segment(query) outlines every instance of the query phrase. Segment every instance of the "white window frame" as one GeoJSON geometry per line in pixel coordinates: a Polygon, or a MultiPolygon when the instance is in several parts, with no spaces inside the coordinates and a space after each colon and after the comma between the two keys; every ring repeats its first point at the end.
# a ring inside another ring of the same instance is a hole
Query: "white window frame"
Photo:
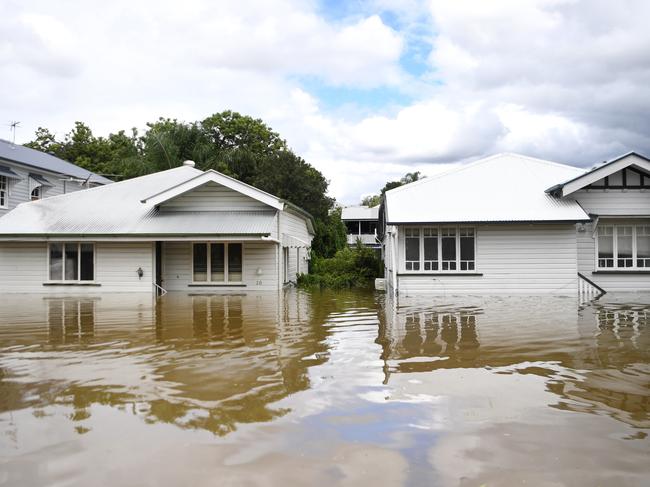
{"type": "Polygon", "coordinates": [[[245,266],[244,250],[245,246],[243,241],[193,241],[191,244],[191,284],[196,285],[209,285],[214,284],[229,285],[244,284],[245,266]],[[211,280],[211,244],[224,244],[224,280],[220,281],[215,281],[211,280]],[[230,244],[241,244],[242,248],[242,261],[241,280],[235,281],[229,280],[229,264],[228,260],[229,254],[229,248],[230,244]],[[207,264],[205,281],[195,281],[194,276],[194,254],[195,244],[208,244],[206,259],[207,264]]]}
{"type": "Polygon", "coordinates": [[[619,223],[615,224],[611,223],[604,224],[597,227],[595,237],[595,250],[594,269],[597,271],[615,271],[619,272],[632,271],[650,271],[650,259],[646,258],[643,260],[647,261],[647,266],[643,267],[638,267],[637,246],[637,241],[638,229],[641,227],[650,227],[650,222],[648,223],[619,223]],[[624,267],[619,267],[618,262],[618,229],[621,227],[632,227],[632,266],[624,267]],[[612,228],[613,250],[613,267],[600,266],[599,249],[599,245],[600,233],[603,227],[612,228]]]}
{"type": "Polygon", "coordinates": [[[41,200],[43,191],[42,190],[42,185],[38,185],[33,187],[30,192],[30,201],[34,201],[41,200]],[[34,191],[38,191],[36,198],[34,198],[34,191]]]}
{"type": "Polygon", "coordinates": [[[0,175],[0,209],[8,209],[9,205],[9,177],[2,175],[0,175]]]}
{"type": "Polygon", "coordinates": [[[477,247],[478,233],[475,226],[467,225],[425,225],[421,227],[408,226],[404,228],[403,235],[404,235],[401,253],[403,262],[401,272],[421,274],[474,274],[478,273],[477,258],[477,247]],[[442,247],[442,233],[443,229],[454,230],[456,256],[455,261],[456,269],[447,270],[443,270],[442,247]],[[425,262],[434,262],[425,260],[424,255],[424,234],[426,229],[428,231],[435,230],[437,237],[437,256],[438,270],[424,270],[425,262]],[[413,270],[407,269],[406,252],[406,245],[407,231],[417,230],[419,233],[419,270],[413,270]],[[474,269],[461,270],[461,262],[473,262],[471,261],[461,260],[461,248],[460,244],[461,234],[463,230],[471,230],[473,234],[474,244],[474,269]]]}
{"type": "Polygon", "coordinates": [[[71,242],[64,241],[60,242],[49,242],[47,246],[47,283],[78,283],[89,284],[96,283],[96,273],[97,269],[96,260],[96,246],[94,242],[71,242]],[[58,244],[63,245],[62,266],[62,275],[63,279],[59,280],[52,280],[50,277],[50,247],[54,244],[58,244]],[[92,245],[93,253],[93,280],[81,280],[81,244],[87,244],[92,245]],[[76,280],[70,279],[65,279],[65,245],[77,245],[77,274],[78,278],[76,280]]]}

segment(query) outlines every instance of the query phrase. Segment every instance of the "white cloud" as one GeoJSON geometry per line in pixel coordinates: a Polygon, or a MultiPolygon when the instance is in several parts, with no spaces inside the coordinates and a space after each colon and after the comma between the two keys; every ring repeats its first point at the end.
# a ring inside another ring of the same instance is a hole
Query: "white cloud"
{"type": "Polygon", "coordinates": [[[431,173],[447,168],[436,163],[462,162],[501,151],[513,151],[579,164],[589,164],[628,150],[650,151],[650,33],[645,24],[650,14],[650,3],[639,0],[534,0],[448,1],[444,0],[388,2],[384,0],[362,1],[352,17],[335,21],[322,15],[316,3],[294,0],[210,2],[206,0],[89,2],[72,4],[40,0],[10,1],[0,3],[0,111],[7,120],[22,120],[19,139],[28,141],[37,125],[47,126],[60,134],[70,129],[75,120],[87,121],[98,134],[138,126],[163,115],[192,121],[224,109],[232,109],[266,120],[301,155],[331,178],[333,195],[350,204],[408,171],[419,169],[431,173]],[[411,96],[413,101],[402,107],[386,106],[354,112],[354,104],[339,112],[326,109],[317,92],[310,93],[303,82],[305,78],[328,87],[390,88],[411,96]],[[429,69],[420,76],[408,75],[400,66],[400,57],[407,53],[422,57],[429,69]],[[390,26],[382,18],[396,19],[390,26]]]}

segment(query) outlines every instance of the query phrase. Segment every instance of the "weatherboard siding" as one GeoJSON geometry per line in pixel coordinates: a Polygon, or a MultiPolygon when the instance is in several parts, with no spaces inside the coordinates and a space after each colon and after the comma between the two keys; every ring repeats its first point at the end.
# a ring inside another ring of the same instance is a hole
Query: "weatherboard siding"
{"type": "Polygon", "coordinates": [[[588,190],[580,190],[569,196],[578,202],[588,214],[599,215],[622,216],[641,215],[650,216],[650,190],[616,189],[601,190],[599,189],[590,189],[588,190]]]}
{"type": "Polygon", "coordinates": [[[152,274],[152,242],[95,243],[95,281],[101,286],[90,286],[84,285],[46,286],[42,284],[48,281],[48,262],[47,257],[48,247],[46,242],[33,243],[21,242],[22,243],[0,242],[0,293],[32,293],[59,294],[97,294],[107,292],[152,292],[151,278],[152,274]],[[142,268],[144,274],[141,280],[137,273],[137,268],[142,268]]]}
{"type": "MultiPolygon", "coordinates": [[[[309,234],[306,220],[304,218],[287,211],[280,212],[280,231],[281,235],[288,235],[297,239],[310,245],[313,237],[309,234]]],[[[295,282],[297,274],[308,273],[308,252],[307,248],[289,248],[289,256],[288,281],[295,282]]]]}
{"type": "MultiPolygon", "coordinates": [[[[595,237],[593,237],[593,224],[587,224],[583,231],[577,231],[578,249],[578,271],[597,284],[607,292],[627,292],[650,291],[650,274],[625,274],[621,273],[613,274],[594,274],[596,262],[596,246],[595,237]]],[[[599,221],[599,225],[604,224],[599,221]]]]}
{"type": "Polygon", "coordinates": [[[269,206],[257,200],[226,187],[213,182],[211,182],[176,197],[160,205],[161,211],[213,211],[236,210],[271,210],[269,206]]]}
{"type": "Polygon", "coordinates": [[[46,198],[76,191],[83,189],[81,185],[75,182],[62,180],[63,176],[51,174],[37,169],[27,169],[20,165],[0,159],[0,165],[7,166],[21,178],[19,179],[8,179],[8,208],[0,208],[0,216],[2,216],[15,208],[20,204],[31,201],[31,191],[33,187],[29,177],[29,173],[39,174],[49,181],[53,187],[43,188],[42,198],[46,198]]]}
{"type": "Polygon", "coordinates": [[[163,278],[162,287],[169,291],[216,292],[227,290],[246,290],[265,291],[278,289],[277,262],[277,246],[269,242],[245,242],[243,246],[243,283],[246,287],[236,286],[228,286],[210,287],[192,286],[192,242],[163,242],[163,278]],[[262,274],[257,274],[259,268],[262,274]]]}
{"type": "Polygon", "coordinates": [[[404,232],[400,227],[398,248],[399,266],[398,288],[401,294],[407,295],[425,293],[448,294],[538,294],[573,295],[577,293],[577,246],[574,225],[559,225],[537,224],[532,225],[514,224],[505,225],[493,224],[476,226],[476,273],[482,275],[450,275],[438,274],[404,275],[404,232]]]}

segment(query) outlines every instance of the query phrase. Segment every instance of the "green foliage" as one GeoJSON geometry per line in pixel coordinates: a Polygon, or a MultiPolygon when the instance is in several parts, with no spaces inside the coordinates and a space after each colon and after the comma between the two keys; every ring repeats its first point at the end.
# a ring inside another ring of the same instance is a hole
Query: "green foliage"
{"type": "Polygon", "coordinates": [[[381,202],[381,196],[379,195],[370,195],[362,199],[361,204],[361,205],[369,207],[374,207],[380,204],[381,202]]]}
{"type": "Polygon", "coordinates": [[[417,181],[426,177],[427,176],[422,176],[420,171],[415,171],[417,172],[408,173],[404,176],[398,181],[391,181],[387,182],[380,192],[382,196],[386,191],[417,181]]]}
{"type": "Polygon", "coordinates": [[[222,111],[200,121],[188,123],[168,118],[161,118],[147,125],[146,131],[140,136],[135,128],[129,133],[122,131],[103,137],[96,137],[88,126],[81,122],[76,122],[74,128],[59,141],[47,128],[39,128],[35,134],[35,139],[25,145],[54,155],[97,173],[118,180],[127,179],[177,167],[185,160],[192,159],[200,170],[214,169],[286,200],[310,213],[315,219],[314,255],[330,257],[346,245],[344,225],[340,222],[340,212],[330,214],[335,201],[326,195],[329,183],[319,171],[291,151],[284,140],[261,120],[230,111],[222,111]]]}
{"type": "Polygon", "coordinates": [[[341,219],[341,208],[336,208],[323,218],[316,219],[315,224],[315,235],[312,241],[312,251],[315,256],[330,258],[334,256],[338,250],[344,249],[347,245],[347,230],[341,219]]]}
{"type": "Polygon", "coordinates": [[[298,277],[298,286],[307,288],[314,287],[335,289],[357,287],[372,287],[375,278],[382,276],[382,263],[375,250],[365,247],[358,242],[355,248],[345,247],[330,258],[316,257],[312,258],[312,266],[311,273],[307,275],[303,274],[298,277]]]}

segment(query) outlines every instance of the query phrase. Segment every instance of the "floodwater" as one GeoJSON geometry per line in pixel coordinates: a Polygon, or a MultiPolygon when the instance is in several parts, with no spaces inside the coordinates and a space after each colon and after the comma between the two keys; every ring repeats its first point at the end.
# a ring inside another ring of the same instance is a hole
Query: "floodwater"
{"type": "Polygon", "coordinates": [[[606,296],[599,302],[579,305],[574,298],[454,298],[402,299],[396,304],[382,294],[368,292],[308,293],[293,290],[282,293],[219,296],[168,294],[157,302],[134,294],[90,298],[27,296],[2,297],[0,301],[0,485],[159,486],[256,485],[478,486],[523,485],[650,486],[650,295],[606,296]]]}

